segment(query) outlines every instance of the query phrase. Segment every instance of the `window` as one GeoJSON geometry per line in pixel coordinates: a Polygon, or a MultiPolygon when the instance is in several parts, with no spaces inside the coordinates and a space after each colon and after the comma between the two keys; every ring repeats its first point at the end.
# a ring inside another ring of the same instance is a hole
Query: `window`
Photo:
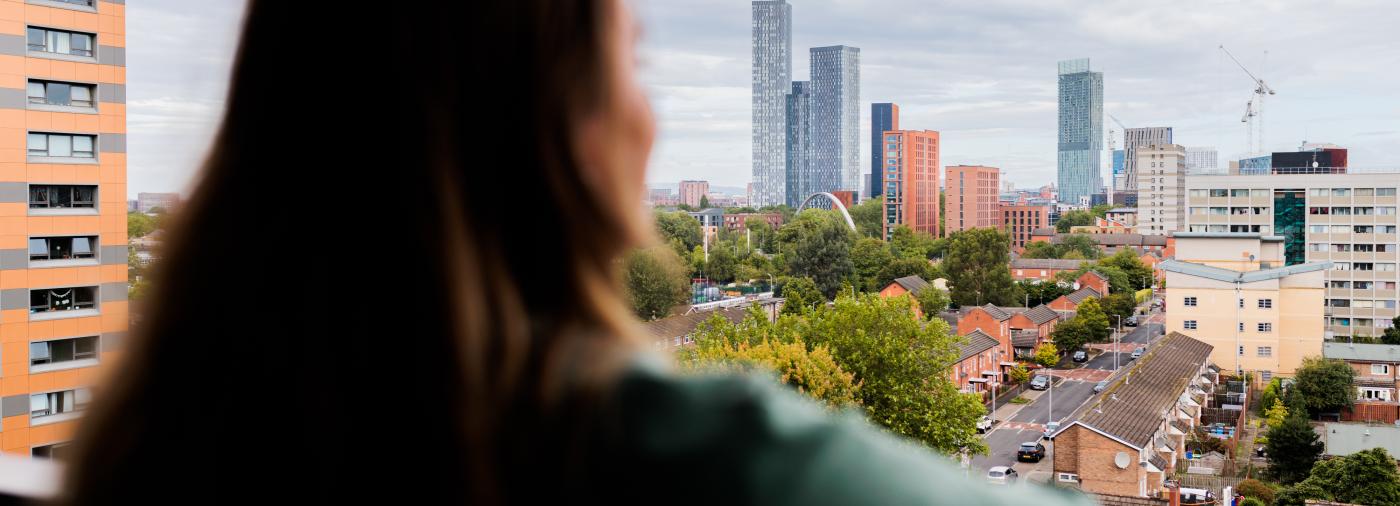
{"type": "Polygon", "coordinates": [[[1330,228],[1326,225],[1308,225],[1308,233],[1327,233],[1330,228]]]}
{"type": "Polygon", "coordinates": [[[1392,272],[1396,271],[1396,264],[1392,263],[1376,263],[1375,266],[1375,270],[1379,271],[1388,272],[1392,272]]]}
{"type": "Polygon", "coordinates": [[[1260,371],[1260,376],[1263,381],[1267,383],[1267,382],[1271,381],[1272,377],[1272,371],[1268,370],[1260,371]]]}
{"type": "Polygon", "coordinates": [[[1272,346],[1261,346],[1256,348],[1256,356],[1262,358],[1267,358],[1272,356],[1272,346]]]}
{"type": "Polygon", "coordinates": [[[1392,216],[1396,214],[1396,207],[1387,206],[1385,207],[1376,207],[1376,214],[1379,215],[1392,216]]]}
{"type": "Polygon", "coordinates": [[[1272,299],[1266,299],[1257,299],[1257,307],[1263,309],[1272,309],[1272,299]]]}
{"type": "Polygon", "coordinates": [[[1238,307],[1240,308],[1244,308],[1244,300],[1243,298],[1239,298],[1238,301],[1238,307]]]}
{"type": "Polygon", "coordinates": [[[1077,483],[1079,479],[1078,475],[1074,473],[1058,473],[1058,481],[1064,482],[1077,483]]]}
{"type": "Polygon", "coordinates": [[[1357,271],[1374,271],[1374,264],[1365,262],[1354,262],[1352,265],[1352,270],[1357,271]]]}
{"type": "Polygon", "coordinates": [[[1272,323],[1266,322],[1261,322],[1257,324],[1257,332],[1272,332],[1272,323]]]}
{"type": "Polygon", "coordinates": [[[90,391],[85,388],[76,389],[30,395],[30,405],[31,419],[38,419],[49,416],[80,411],[85,409],[90,399],[90,391]]]}
{"type": "Polygon", "coordinates": [[[1348,262],[1333,262],[1333,270],[1342,271],[1346,271],[1351,270],[1351,264],[1348,262]]]}
{"type": "Polygon", "coordinates": [[[30,314],[48,313],[96,308],[96,297],[97,287],[72,287],[64,288],[30,290],[31,301],[30,314]]]}
{"type": "Polygon", "coordinates": [[[1390,368],[1389,364],[1371,364],[1370,368],[1372,375],[1386,375],[1390,374],[1390,368]]]}
{"type": "Polygon", "coordinates": [[[1351,207],[1331,207],[1331,215],[1351,215],[1351,207]]]}
{"type": "Polygon", "coordinates": [[[1375,215],[1375,208],[1371,207],[1354,207],[1353,211],[1355,215],[1375,215]]]}
{"type": "Polygon", "coordinates": [[[1324,188],[1313,188],[1309,190],[1309,196],[1320,197],[1324,197],[1328,195],[1328,189],[1324,188]]]}
{"type": "Polygon", "coordinates": [[[1376,401],[1389,402],[1391,398],[1391,389],[1367,387],[1358,387],[1358,400],[1367,401],[1376,401]]]}
{"type": "Polygon", "coordinates": [[[1350,299],[1328,299],[1328,306],[1333,307],[1341,308],[1345,308],[1350,307],[1351,302],[1350,299]]]}
{"type": "Polygon", "coordinates": [[[96,360],[98,356],[98,336],[83,337],[34,342],[30,343],[30,360],[31,366],[40,366],[52,364],[61,364],[78,361],[89,360],[96,360]]]}
{"type": "Polygon", "coordinates": [[[96,237],[90,236],[82,237],[63,237],[33,238],[29,239],[29,257],[31,261],[38,260],[95,259],[95,251],[96,237]]]}
{"type": "Polygon", "coordinates": [[[1250,192],[1248,189],[1232,189],[1229,191],[1231,197],[1248,197],[1250,192]]]}
{"type": "Polygon", "coordinates": [[[1374,226],[1368,225],[1357,225],[1353,227],[1353,233],[1374,233],[1374,226]]]}
{"type": "Polygon", "coordinates": [[[1386,196],[1393,197],[1397,195],[1396,188],[1377,188],[1375,192],[1375,196],[1386,196]]]}
{"type": "Polygon", "coordinates": [[[1355,196],[1360,197],[1373,197],[1375,193],[1375,188],[1354,188],[1355,196]]]}
{"type": "Polygon", "coordinates": [[[1243,322],[1239,322],[1238,325],[1238,331],[1240,332],[1244,332],[1244,324],[1243,322]]]}
{"type": "Polygon", "coordinates": [[[1352,250],[1358,252],[1374,252],[1374,244],[1354,244],[1352,250]]]}
{"type": "Polygon", "coordinates": [[[1351,245],[1344,243],[1337,243],[1333,245],[1333,250],[1337,252],[1351,252],[1351,245]]]}
{"type": "Polygon", "coordinates": [[[1188,330],[1197,330],[1197,320],[1184,320],[1183,323],[1183,327],[1188,330]]]}
{"type": "Polygon", "coordinates": [[[1353,283],[1353,288],[1360,290],[1368,290],[1373,288],[1373,282],[1369,281],[1357,281],[1353,283]]]}
{"type": "Polygon", "coordinates": [[[86,33],[64,31],[45,28],[29,27],[27,31],[28,51],[71,55],[76,56],[92,57],[94,55],[93,46],[94,35],[86,33]]]}
{"type": "Polygon", "coordinates": [[[1330,229],[1331,233],[1338,234],[1343,234],[1347,233],[1351,230],[1349,226],[1345,225],[1333,225],[1330,229]]]}
{"type": "Polygon", "coordinates": [[[1329,207],[1309,207],[1309,214],[1314,215],[1324,215],[1329,214],[1329,207]]]}
{"type": "Polygon", "coordinates": [[[35,458],[58,460],[66,460],[68,456],[68,450],[70,446],[70,442],[63,442],[61,443],[55,443],[47,445],[33,447],[31,451],[31,456],[35,458]]]}
{"type": "Polygon", "coordinates": [[[1183,305],[1186,306],[1193,307],[1197,306],[1197,297],[1185,297],[1183,300],[1183,305]]]}
{"type": "Polygon", "coordinates": [[[92,85],[45,81],[30,80],[27,84],[28,103],[33,104],[41,104],[93,108],[94,87],[92,85]]]}
{"type": "Polygon", "coordinates": [[[96,155],[94,149],[96,135],[40,133],[28,133],[27,147],[29,156],[52,157],[92,158],[96,155]]]}
{"type": "Polygon", "coordinates": [[[1337,197],[1346,197],[1350,196],[1350,188],[1333,188],[1332,191],[1332,196],[1337,197]]]}
{"type": "Polygon", "coordinates": [[[1243,345],[1239,345],[1241,346],[1238,346],[1237,355],[1242,356],[1243,356],[1245,352],[1245,348],[1243,345]]]}
{"type": "Polygon", "coordinates": [[[1309,251],[1320,252],[1324,252],[1328,250],[1329,244],[1327,243],[1309,243],[1309,251]]]}
{"type": "Polygon", "coordinates": [[[95,195],[97,187],[93,185],[34,185],[29,187],[29,208],[34,209],[82,208],[94,208],[96,203],[95,195]]]}
{"type": "Polygon", "coordinates": [[[1334,280],[1329,282],[1329,287],[1339,289],[1346,289],[1351,288],[1351,282],[1349,281],[1334,280]]]}
{"type": "Polygon", "coordinates": [[[1209,195],[1211,197],[1227,197],[1228,193],[1226,189],[1211,189],[1209,195]]]}

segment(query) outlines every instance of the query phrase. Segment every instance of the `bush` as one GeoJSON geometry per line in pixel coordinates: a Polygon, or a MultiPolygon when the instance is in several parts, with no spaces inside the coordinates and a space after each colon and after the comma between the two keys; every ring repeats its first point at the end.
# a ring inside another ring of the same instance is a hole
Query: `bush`
{"type": "Polygon", "coordinates": [[[1267,506],[1272,504],[1275,499],[1275,492],[1270,486],[1256,479],[1247,479],[1242,481],[1237,485],[1236,490],[1243,496],[1259,501],[1260,506],[1267,506]]]}
{"type": "Polygon", "coordinates": [[[1238,503],[1239,506],[1268,506],[1268,503],[1254,497],[1249,497],[1247,496],[1238,503]]]}
{"type": "Polygon", "coordinates": [[[1019,384],[1028,380],[1030,373],[1024,366],[1018,364],[1008,372],[1009,382],[1013,384],[1019,384]]]}

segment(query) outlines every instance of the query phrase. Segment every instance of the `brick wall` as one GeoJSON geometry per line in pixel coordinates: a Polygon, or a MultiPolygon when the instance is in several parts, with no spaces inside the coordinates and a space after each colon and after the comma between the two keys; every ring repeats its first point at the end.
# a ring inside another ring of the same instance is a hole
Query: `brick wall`
{"type": "Polygon", "coordinates": [[[1138,496],[1140,479],[1145,472],[1138,464],[1138,451],[1082,426],[1072,426],[1055,438],[1055,473],[1072,472],[1079,475],[1081,490],[1091,493],[1130,496],[1138,496]],[[1114,462],[1117,452],[1124,452],[1129,455],[1130,463],[1126,469],[1119,469],[1114,462]]]}
{"type": "Polygon", "coordinates": [[[1130,496],[1123,496],[1100,494],[1090,494],[1096,503],[1103,506],[1166,506],[1170,504],[1170,501],[1165,499],[1149,498],[1130,496]]]}

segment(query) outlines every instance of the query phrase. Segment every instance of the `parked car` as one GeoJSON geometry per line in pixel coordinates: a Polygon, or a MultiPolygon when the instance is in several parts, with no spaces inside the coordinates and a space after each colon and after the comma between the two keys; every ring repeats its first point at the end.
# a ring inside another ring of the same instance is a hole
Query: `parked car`
{"type": "Polygon", "coordinates": [[[1088,358],[1087,354],[1084,350],[1079,350],[1072,353],[1072,358],[1073,362],[1080,363],[1087,362],[1088,358]]]}
{"type": "Polygon", "coordinates": [[[1124,325],[1128,327],[1136,327],[1138,324],[1137,320],[1138,316],[1133,316],[1124,320],[1124,325]]]}
{"type": "Polygon", "coordinates": [[[1110,382],[1107,381],[1101,381],[1097,382],[1093,388],[1093,393],[1099,393],[1105,390],[1110,382]]]}
{"type": "Polygon", "coordinates": [[[988,416],[983,416],[976,422],[976,428],[979,433],[984,433],[990,430],[993,424],[992,419],[988,416]]]}
{"type": "Polygon", "coordinates": [[[1146,350],[1145,347],[1137,347],[1130,356],[1131,359],[1137,359],[1143,356],[1146,350]]]}
{"type": "Polygon", "coordinates": [[[1040,462],[1045,456],[1045,449],[1044,445],[1038,442],[1025,442],[1020,445],[1017,454],[1017,461],[1040,462]]]}
{"type": "Polygon", "coordinates": [[[1044,390],[1048,389],[1050,385],[1048,376],[1044,375],[1036,375],[1030,382],[1029,387],[1034,390],[1044,390]]]}
{"type": "Polygon", "coordinates": [[[1052,422],[1047,423],[1044,431],[1042,437],[1044,439],[1048,439],[1053,440],[1053,436],[1058,430],[1061,423],[1052,421],[1052,422]]]}
{"type": "Polygon", "coordinates": [[[1000,485],[1014,483],[1018,476],[1016,471],[1007,466],[994,466],[988,470],[987,477],[987,482],[991,484],[1000,485]]]}

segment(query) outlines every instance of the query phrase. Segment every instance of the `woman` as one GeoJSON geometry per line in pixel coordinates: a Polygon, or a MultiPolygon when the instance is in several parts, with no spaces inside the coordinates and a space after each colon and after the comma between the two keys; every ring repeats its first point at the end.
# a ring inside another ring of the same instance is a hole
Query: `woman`
{"type": "Polygon", "coordinates": [[[833,419],[793,394],[744,378],[680,379],[649,359],[615,288],[615,257],[650,238],[651,223],[639,205],[655,125],[633,70],[634,23],[621,1],[506,0],[372,5],[252,0],[249,7],[223,122],[197,187],[175,226],[157,284],[120,365],[81,429],[64,499],[73,504],[142,503],[532,504],[559,497],[575,502],[1003,504],[1006,498],[966,482],[940,458],[897,442],[855,419],[833,419]]]}

